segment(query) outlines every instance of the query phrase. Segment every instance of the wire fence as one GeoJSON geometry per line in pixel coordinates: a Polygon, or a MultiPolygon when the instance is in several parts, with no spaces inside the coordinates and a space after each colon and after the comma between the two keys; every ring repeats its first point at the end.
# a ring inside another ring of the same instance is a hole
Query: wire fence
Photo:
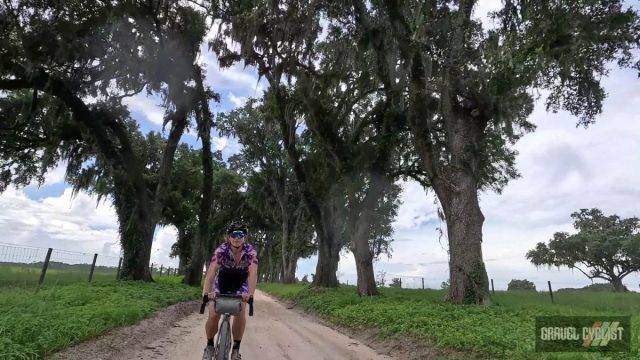
{"type": "MultiPolygon", "coordinates": [[[[509,292],[514,290],[518,291],[523,290],[530,290],[538,294],[548,297],[549,301],[553,302],[564,293],[588,288],[592,291],[613,291],[612,285],[606,282],[600,281],[590,281],[586,279],[581,283],[564,281],[557,279],[548,280],[540,276],[534,276],[530,277],[530,281],[525,277],[515,278],[493,277],[489,274],[489,289],[492,294],[509,292]]],[[[416,276],[390,273],[382,271],[378,271],[375,275],[376,283],[378,287],[384,287],[408,289],[443,290],[449,288],[449,283],[448,279],[438,277],[433,274],[427,274],[424,276],[416,276]]],[[[627,289],[631,291],[640,291],[640,278],[630,276],[625,282],[627,289]]],[[[344,274],[340,273],[341,283],[347,285],[357,285],[356,274],[344,274]]]]}
{"type": "MultiPolygon", "coordinates": [[[[95,254],[48,248],[31,247],[4,243],[0,243],[0,287],[27,287],[47,285],[58,285],[82,282],[99,282],[116,280],[119,276],[122,261],[121,257],[99,254],[95,254]]],[[[178,275],[177,269],[158,264],[151,264],[150,269],[152,276],[178,275]]]]}

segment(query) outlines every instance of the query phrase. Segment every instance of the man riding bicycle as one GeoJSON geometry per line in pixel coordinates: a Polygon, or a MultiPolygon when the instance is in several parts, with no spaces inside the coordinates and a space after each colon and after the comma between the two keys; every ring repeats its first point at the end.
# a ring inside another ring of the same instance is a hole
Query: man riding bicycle
{"type": "MultiPolygon", "coordinates": [[[[256,288],[258,259],[257,254],[253,247],[247,243],[248,231],[246,225],[239,223],[231,223],[227,229],[227,240],[215,250],[203,285],[203,294],[212,299],[220,295],[236,295],[241,296],[243,300],[241,313],[233,316],[232,326],[233,346],[230,360],[241,360],[239,350],[246,323],[245,304],[254,293],[256,288]]],[[[203,359],[211,359],[214,352],[214,337],[217,333],[220,314],[215,313],[215,306],[210,306],[208,319],[205,326],[207,338],[207,345],[205,349],[203,359]]]]}

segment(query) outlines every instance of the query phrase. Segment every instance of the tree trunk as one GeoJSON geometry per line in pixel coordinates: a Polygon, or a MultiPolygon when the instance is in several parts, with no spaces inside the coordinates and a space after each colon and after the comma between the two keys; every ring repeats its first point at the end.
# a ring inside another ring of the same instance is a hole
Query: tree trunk
{"type": "Polygon", "coordinates": [[[290,224],[290,218],[288,213],[283,218],[282,230],[283,234],[283,241],[281,249],[282,254],[281,258],[283,271],[282,274],[282,283],[296,283],[295,273],[297,266],[298,257],[295,250],[296,244],[293,243],[297,240],[294,234],[295,225],[290,224]]]}
{"type": "Polygon", "coordinates": [[[383,176],[375,172],[370,172],[370,185],[361,203],[357,204],[356,196],[351,196],[352,226],[352,233],[351,246],[355,259],[357,274],[357,291],[360,296],[371,296],[379,294],[375,280],[375,276],[373,266],[373,251],[369,241],[372,237],[371,228],[372,223],[378,203],[384,195],[389,183],[383,176]]]}
{"type": "Polygon", "coordinates": [[[211,137],[210,133],[213,123],[213,117],[210,111],[207,97],[203,86],[201,68],[195,64],[195,76],[199,98],[198,101],[199,107],[196,111],[198,123],[198,134],[202,141],[201,157],[203,173],[202,194],[199,211],[198,233],[194,238],[194,243],[192,247],[191,259],[184,278],[184,283],[193,286],[200,286],[202,278],[202,272],[204,261],[205,245],[210,234],[209,225],[212,205],[213,189],[213,160],[211,152],[211,137]]]}
{"type": "Polygon", "coordinates": [[[363,296],[371,296],[380,294],[379,293],[376,285],[373,264],[373,254],[369,244],[369,232],[361,229],[362,227],[359,229],[353,229],[356,231],[352,244],[352,249],[355,260],[357,275],[357,287],[358,295],[363,296]]]}
{"type": "Polygon", "coordinates": [[[178,273],[178,275],[183,275],[185,270],[185,260],[183,256],[179,256],[178,273]]]}
{"type": "Polygon", "coordinates": [[[356,258],[357,282],[357,287],[358,295],[363,296],[373,296],[379,294],[375,280],[372,258],[371,256],[361,256],[356,258]]]}
{"type": "Polygon", "coordinates": [[[338,266],[340,248],[332,237],[334,236],[333,231],[329,229],[325,229],[325,236],[319,237],[318,240],[318,260],[314,276],[313,283],[314,286],[323,287],[338,287],[338,280],[336,274],[338,266]]]}
{"type": "Polygon", "coordinates": [[[289,255],[288,255],[286,260],[286,264],[284,267],[283,283],[288,283],[288,284],[297,282],[296,281],[295,272],[296,272],[297,264],[297,257],[289,251],[289,255]]]}
{"type": "Polygon", "coordinates": [[[288,273],[289,263],[287,254],[289,254],[290,250],[289,248],[290,244],[291,232],[287,210],[285,204],[281,212],[281,220],[282,224],[281,229],[282,234],[281,235],[281,281],[284,283],[293,283],[288,273]]]}
{"type": "Polygon", "coordinates": [[[135,280],[152,281],[151,275],[148,265],[150,261],[152,243],[154,232],[155,222],[151,221],[150,208],[140,209],[140,205],[133,205],[119,195],[116,195],[115,200],[116,209],[119,220],[120,239],[123,252],[123,261],[120,273],[120,279],[127,280],[135,280]]]}
{"type": "Polygon", "coordinates": [[[283,143],[301,191],[302,196],[311,218],[318,238],[318,260],[313,285],[321,287],[338,287],[338,282],[336,274],[339,258],[339,254],[342,244],[339,240],[333,228],[337,225],[327,205],[321,205],[322,202],[330,202],[330,195],[325,197],[313,191],[307,182],[307,170],[303,167],[296,144],[296,132],[295,119],[285,117],[285,109],[288,105],[282,92],[279,80],[269,79],[271,86],[275,89],[274,93],[279,109],[278,119],[283,143]]]}
{"type": "Polygon", "coordinates": [[[484,217],[480,209],[476,184],[472,176],[462,171],[456,174],[456,180],[452,189],[439,180],[434,183],[434,187],[445,213],[449,246],[449,260],[450,284],[448,300],[458,304],[490,304],[488,278],[482,256],[482,229],[484,217]]]}
{"type": "Polygon", "coordinates": [[[627,292],[628,290],[626,286],[622,283],[622,279],[617,277],[612,277],[611,283],[614,288],[614,291],[617,292],[627,292]]]}
{"type": "Polygon", "coordinates": [[[177,246],[179,261],[178,272],[180,276],[185,274],[187,264],[190,262],[191,254],[191,250],[193,234],[188,232],[181,228],[178,228],[178,242],[173,246],[177,246]]]}

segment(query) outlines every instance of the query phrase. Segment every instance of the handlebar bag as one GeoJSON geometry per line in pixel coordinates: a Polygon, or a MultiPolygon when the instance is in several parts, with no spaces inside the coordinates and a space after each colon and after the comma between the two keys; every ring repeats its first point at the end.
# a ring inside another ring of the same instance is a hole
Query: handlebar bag
{"type": "Polygon", "coordinates": [[[219,297],[215,299],[215,312],[218,314],[227,314],[234,315],[240,313],[242,306],[242,300],[238,298],[226,297],[219,297]]]}

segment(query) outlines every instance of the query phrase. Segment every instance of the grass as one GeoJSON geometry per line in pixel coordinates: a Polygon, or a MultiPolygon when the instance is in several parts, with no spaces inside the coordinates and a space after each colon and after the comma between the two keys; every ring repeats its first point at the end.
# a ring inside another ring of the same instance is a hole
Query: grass
{"type": "Polygon", "coordinates": [[[299,306],[315,313],[333,323],[355,329],[377,328],[382,339],[393,335],[408,336],[422,340],[436,347],[452,349],[477,354],[482,358],[519,359],[640,359],[638,351],[640,340],[640,293],[595,293],[575,291],[555,294],[556,303],[551,305],[548,294],[524,291],[498,292],[493,296],[494,304],[489,306],[456,306],[443,301],[444,292],[440,290],[418,290],[383,288],[381,296],[366,298],[357,297],[354,286],[344,286],[334,289],[312,289],[302,283],[289,285],[269,283],[259,285],[260,289],[278,297],[296,301],[299,306]],[[633,354],[612,354],[608,356],[595,353],[534,353],[535,342],[534,331],[535,317],[540,315],[632,315],[633,339],[633,354]]]}
{"type": "Polygon", "coordinates": [[[91,285],[84,283],[52,286],[50,281],[36,293],[33,288],[11,287],[0,288],[0,359],[39,359],[65,348],[72,344],[94,337],[116,327],[133,324],[153,314],[156,310],[174,303],[199,298],[200,289],[181,285],[179,277],[159,277],[154,283],[99,281],[91,285]]]}
{"type": "MultiPolygon", "coordinates": [[[[0,287],[32,287],[37,286],[41,272],[41,266],[19,266],[4,264],[0,264],[0,287]]],[[[88,282],[89,270],[87,266],[87,269],[63,269],[49,268],[46,273],[45,280],[45,284],[54,286],[84,282],[88,282]]],[[[116,277],[116,269],[108,270],[104,270],[96,268],[93,275],[93,282],[113,281],[116,277]]]]}

